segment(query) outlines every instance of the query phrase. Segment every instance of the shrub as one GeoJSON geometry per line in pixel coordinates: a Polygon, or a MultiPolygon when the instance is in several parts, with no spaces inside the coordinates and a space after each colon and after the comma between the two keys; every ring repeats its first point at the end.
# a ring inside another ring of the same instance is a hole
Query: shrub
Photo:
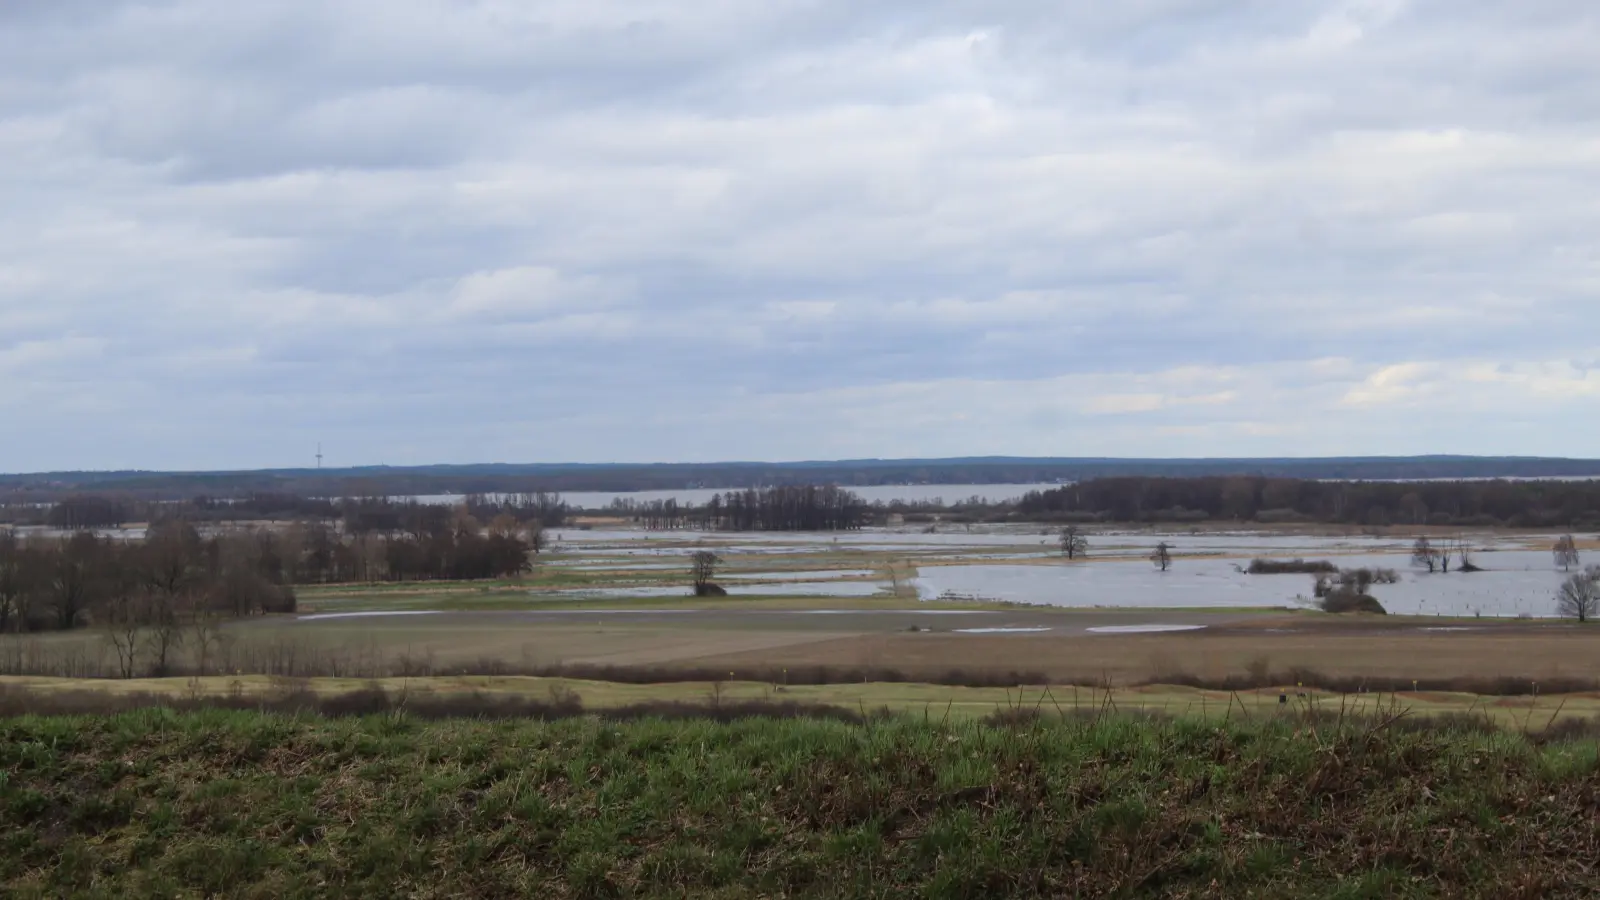
{"type": "Polygon", "coordinates": [[[1336,593],[1343,593],[1355,596],[1366,595],[1372,586],[1378,584],[1394,584],[1399,582],[1399,575],[1395,570],[1380,568],[1360,568],[1341,570],[1331,574],[1324,573],[1317,576],[1314,594],[1318,599],[1324,599],[1336,593]]]}
{"type": "Polygon", "coordinates": [[[1299,574],[1331,574],[1337,572],[1337,568],[1332,562],[1324,560],[1316,561],[1309,561],[1299,558],[1291,560],[1270,560],[1258,558],[1253,560],[1248,569],[1249,574],[1258,575],[1299,574]]]}
{"type": "Polygon", "coordinates": [[[1387,611],[1377,599],[1368,594],[1362,594],[1340,589],[1332,592],[1322,599],[1320,605],[1323,611],[1336,614],[1353,613],[1366,613],[1386,615],[1387,611]]]}

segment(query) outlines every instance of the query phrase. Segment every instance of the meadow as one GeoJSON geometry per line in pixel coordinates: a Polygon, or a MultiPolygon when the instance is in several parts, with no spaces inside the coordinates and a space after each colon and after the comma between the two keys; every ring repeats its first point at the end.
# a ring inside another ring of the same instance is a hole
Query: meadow
{"type": "Polygon", "coordinates": [[[1470,717],[1432,724],[1404,716],[1291,715],[1227,721],[1138,717],[1106,711],[1041,719],[1018,713],[1002,724],[941,717],[755,716],[722,723],[703,717],[585,715],[430,721],[402,710],[349,718],[222,709],[151,709],[107,715],[0,717],[0,889],[9,896],[452,897],[1587,897],[1600,889],[1593,861],[1600,853],[1600,765],[1593,740],[1538,738],[1483,727],[1470,717]]]}

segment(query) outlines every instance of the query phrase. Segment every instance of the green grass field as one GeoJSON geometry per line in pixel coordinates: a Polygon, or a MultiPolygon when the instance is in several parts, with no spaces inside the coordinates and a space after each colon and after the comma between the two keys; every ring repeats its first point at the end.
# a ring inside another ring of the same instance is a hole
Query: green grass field
{"type": "Polygon", "coordinates": [[[1513,733],[1404,728],[1406,721],[1136,721],[1112,715],[1010,727],[904,717],[864,724],[812,720],[672,721],[419,721],[400,712],[349,720],[225,711],[148,710],[101,717],[0,719],[0,893],[21,897],[937,897],[1590,897],[1599,892],[1600,767],[1593,742],[1537,744],[1513,733]]]}

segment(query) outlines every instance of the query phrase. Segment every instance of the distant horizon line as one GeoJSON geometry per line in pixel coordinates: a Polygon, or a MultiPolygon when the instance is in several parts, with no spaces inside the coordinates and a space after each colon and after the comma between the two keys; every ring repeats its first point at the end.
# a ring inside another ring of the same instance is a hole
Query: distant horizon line
{"type": "Polygon", "coordinates": [[[42,478],[52,476],[167,476],[285,474],[335,475],[346,473],[506,469],[580,470],[585,469],[656,468],[882,466],[999,464],[1064,466],[1085,465],[1281,464],[1431,462],[1522,462],[1600,464],[1600,458],[1560,456],[1452,454],[1418,454],[1303,456],[1288,455],[1256,456],[1135,457],[1131,456],[1018,456],[996,455],[940,457],[866,457],[833,459],[618,462],[493,462],[397,464],[382,463],[319,467],[314,465],[219,469],[157,469],[137,468],[69,469],[23,472],[0,472],[0,478],[42,478]]]}

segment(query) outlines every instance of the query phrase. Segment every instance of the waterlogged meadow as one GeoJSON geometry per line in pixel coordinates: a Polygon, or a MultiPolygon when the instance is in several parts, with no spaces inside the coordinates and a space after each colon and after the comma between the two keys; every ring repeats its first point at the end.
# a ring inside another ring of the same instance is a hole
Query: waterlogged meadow
{"type": "Polygon", "coordinates": [[[1431,574],[1412,565],[1410,536],[1329,535],[1229,532],[1106,531],[1092,534],[1088,557],[1068,563],[1059,552],[1055,531],[1035,527],[985,526],[944,531],[872,529],[842,534],[745,534],[624,531],[559,533],[551,567],[592,577],[592,583],[556,597],[665,597],[685,592],[687,555],[708,548],[723,558],[722,579],[735,596],[850,597],[917,597],[923,600],[994,601],[1045,606],[1142,609],[1303,608],[1313,605],[1313,580],[1307,575],[1249,575],[1247,569],[1255,558],[1327,560],[1340,568],[1370,567],[1396,570],[1400,582],[1377,586],[1372,591],[1391,613],[1448,617],[1546,617],[1555,615],[1554,595],[1563,575],[1546,546],[1554,539],[1545,535],[1487,535],[1472,537],[1473,561],[1482,571],[1431,574]],[[1174,561],[1170,571],[1160,573],[1147,559],[1158,542],[1169,545],[1174,561]]]}

